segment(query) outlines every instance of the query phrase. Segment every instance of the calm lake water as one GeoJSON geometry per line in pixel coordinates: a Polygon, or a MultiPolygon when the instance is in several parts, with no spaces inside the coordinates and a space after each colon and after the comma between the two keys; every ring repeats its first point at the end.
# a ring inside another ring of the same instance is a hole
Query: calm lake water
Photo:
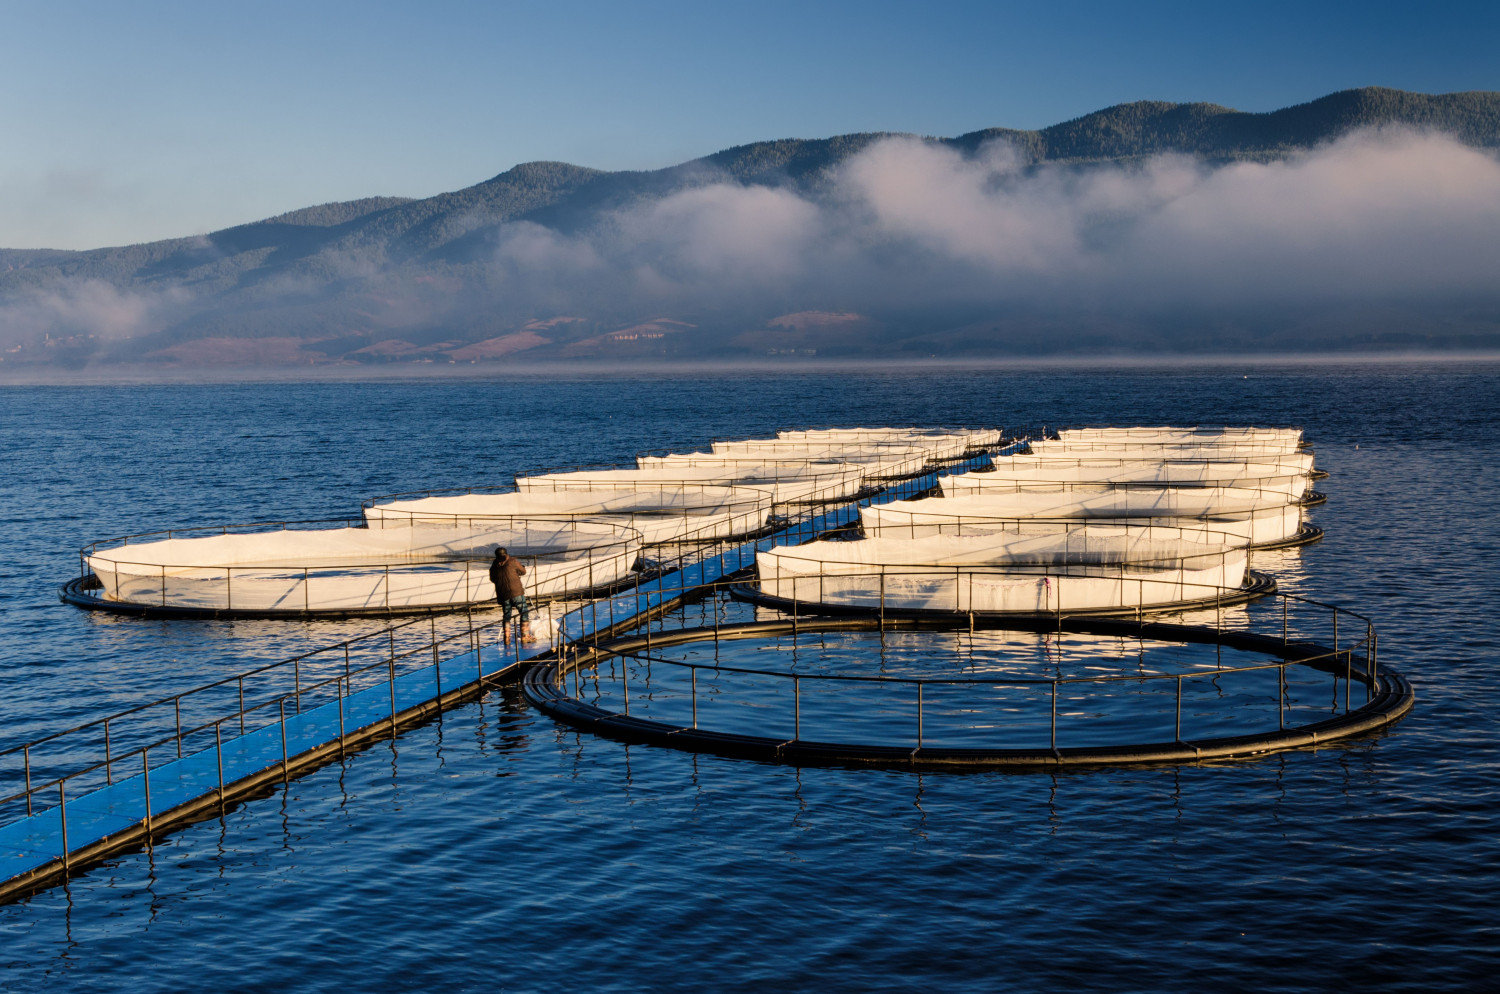
{"type": "Polygon", "coordinates": [[[1357,982],[1410,990],[1489,987],[1500,964],[1500,836],[1496,749],[1500,364],[1377,364],[635,376],[415,382],[0,388],[0,748],[379,624],[149,621],[92,615],[58,603],[54,587],[77,570],[77,547],[95,538],[188,524],[355,515],[363,497],[417,488],[505,483],[516,472],[569,463],[626,462],[638,450],[823,423],[1230,423],[1303,425],[1316,448],[1330,501],[1310,514],[1328,538],[1296,554],[1286,581],[1299,592],[1374,615],[1382,659],[1417,685],[1416,711],[1383,737],[1240,764],[1049,774],[945,775],[785,768],[619,744],[570,731],[501,691],[245,806],[0,911],[0,987],[9,990],[1005,990],[1320,990],[1357,982]]]}

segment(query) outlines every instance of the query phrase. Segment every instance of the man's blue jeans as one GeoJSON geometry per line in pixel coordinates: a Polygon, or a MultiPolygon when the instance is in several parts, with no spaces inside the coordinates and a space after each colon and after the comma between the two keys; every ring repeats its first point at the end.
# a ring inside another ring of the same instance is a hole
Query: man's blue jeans
{"type": "Polygon", "coordinates": [[[497,598],[503,612],[502,624],[508,624],[511,619],[512,611],[518,611],[522,624],[528,624],[530,611],[526,596],[524,595],[506,599],[497,598]]]}

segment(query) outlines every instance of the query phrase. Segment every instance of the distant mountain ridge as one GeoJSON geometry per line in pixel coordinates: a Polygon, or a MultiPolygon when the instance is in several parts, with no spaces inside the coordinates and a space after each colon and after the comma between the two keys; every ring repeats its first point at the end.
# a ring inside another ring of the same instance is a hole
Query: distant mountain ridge
{"type": "MultiPolygon", "coordinates": [[[[142,354],[199,338],[293,336],[328,342],[318,355],[340,357],[397,335],[415,341],[457,335],[471,343],[518,330],[521,320],[479,317],[461,329],[439,318],[426,327],[399,312],[438,304],[436,314],[462,296],[482,315],[486,275],[479,268],[493,255],[496,226],[522,220],[565,233],[587,229],[618,208],[711,183],[788,187],[814,196],[837,167],[889,133],[859,133],[823,139],[787,139],[751,143],[660,170],[607,172],[559,162],[527,162],[471,187],[427,198],[376,197],[314,206],[200,236],[86,251],[0,250],[0,305],[82,281],[98,281],[124,293],[175,290],[193,300],[142,341],[90,346],[97,352],[142,354]],[[393,307],[369,281],[373,272],[399,273],[407,302],[393,307]]],[[[954,137],[924,139],[968,154],[996,138],[1007,141],[1033,166],[1114,162],[1176,152],[1216,163],[1284,158],[1362,126],[1406,126],[1441,130],[1476,148],[1500,149],[1500,92],[1429,95],[1365,87],[1267,113],[1247,113],[1212,104],[1143,101],[1121,104],[1037,131],[991,128],[954,137]]],[[[603,313],[567,326],[585,338],[659,315],[603,313]]]]}
{"type": "Polygon", "coordinates": [[[984,130],[952,139],[960,147],[972,148],[991,138],[1005,137],[1029,153],[1034,161],[1085,161],[1114,160],[1172,152],[1199,156],[1211,161],[1276,158],[1312,147],[1357,127],[1400,125],[1445,131],[1471,146],[1500,148],[1500,93],[1484,91],[1430,95],[1373,87],[1334,93],[1314,101],[1266,113],[1248,113],[1208,103],[1177,104],[1149,101],[1121,104],[1038,131],[984,130]]]}

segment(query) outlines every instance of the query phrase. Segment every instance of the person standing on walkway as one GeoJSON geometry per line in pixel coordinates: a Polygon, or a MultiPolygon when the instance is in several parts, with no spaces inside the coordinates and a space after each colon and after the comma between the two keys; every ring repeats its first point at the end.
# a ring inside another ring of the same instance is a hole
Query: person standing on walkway
{"type": "Polygon", "coordinates": [[[506,548],[496,546],[494,559],[489,570],[490,578],[495,587],[497,601],[503,612],[503,633],[508,643],[510,636],[510,623],[513,610],[519,614],[522,629],[521,637],[529,641],[532,637],[529,622],[530,611],[521,578],[527,572],[525,566],[516,558],[510,557],[506,548]]]}

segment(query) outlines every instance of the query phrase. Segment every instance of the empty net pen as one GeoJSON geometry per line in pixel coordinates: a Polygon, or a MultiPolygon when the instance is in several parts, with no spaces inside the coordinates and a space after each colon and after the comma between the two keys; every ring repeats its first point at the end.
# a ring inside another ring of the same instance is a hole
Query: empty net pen
{"type": "Polygon", "coordinates": [[[757,609],[752,616],[715,597],[680,612],[670,624],[574,645],[527,673],[527,699],[560,720],[600,735],[694,751],[798,764],[869,764],[923,769],[1044,768],[1240,758],[1329,743],[1388,726],[1411,708],[1412,689],[1400,675],[1378,665],[1373,623],[1361,615],[1296,596],[1225,611],[1200,611],[1165,620],[1066,619],[1061,627],[1039,620],[968,617],[800,617],[757,609]]]}

